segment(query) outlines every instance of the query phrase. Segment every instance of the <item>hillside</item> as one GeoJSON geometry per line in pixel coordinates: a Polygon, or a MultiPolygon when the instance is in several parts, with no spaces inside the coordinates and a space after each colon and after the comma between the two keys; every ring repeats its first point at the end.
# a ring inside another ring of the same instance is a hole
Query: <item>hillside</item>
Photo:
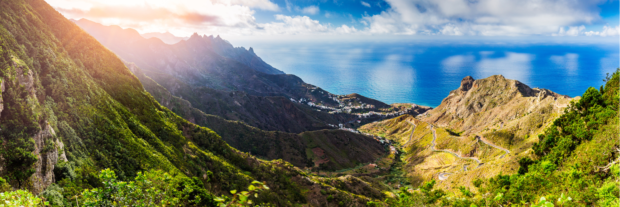
{"type": "MultiPolygon", "coordinates": [[[[244,57],[236,56],[232,58],[220,55],[222,49],[231,53],[245,49],[235,48],[226,41],[218,37],[194,35],[189,39],[170,46],[160,41],[142,38],[134,29],[122,29],[116,26],[106,26],[83,19],[75,22],[126,61],[135,63],[143,73],[165,88],[173,95],[189,101],[196,108],[206,113],[222,117],[229,120],[241,121],[264,130],[275,130],[294,133],[307,131],[333,128],[341,123],[351,126],[360,117],[346,113],[331,113],[327,112],[349,107],[342,104],[343,96],[334,95],[315,86],[305,83],[299,78],[293,75],[265,74],[238,61],[244,57]],[[320,107],[330,107],[329,111],[320,107]]],[[[378,101],[358,96],[379,106],[385,107],[384,112],[405,112],[405,108],[391,108],[387,105],[378,101]]],[[[378,116],[364,117],[365,123],[382,118],[378,116]]],[[[155,93],[154,89],[146,85],[145,89],[151,93],[155,93]]],[[[356,100],[357,106],[362,102],[356,100]]],[[[378,111],[379,107],[370,110],[378,111]]]]}
{"type": "Polygon", "coordinates": [[[308,203],[316,206],[325,203],[353,205],[363,205],[368,201],[384,198],[378,191],[352,191],[356,189],[374,188],[374,184],[352,177],[343,181],[335,178],[316,178],[281,160],[265,161],[241,152],[229,146],[218,134],[207,128],[196,125],[180,117],[161,105],[145,90],[140,82],[117,56],[42,0],[0,1],[0,52],[2,101],[0,125],[2,142],[0,176],[14,189],[26,189],[47,199],[57,206],[67,206],[88,196],[85,190],[103,187],[102,181],[108,179],[105,174],[97,176],[101,170],[108,168],[114,171],[120,180],[126,181],[141,175],[142,171],[161,170],[184,180],[181,186],[188,194],[178,195],[187,205],[214,206],[213,196],[229,195],[231,190],[244,190],[255,180],[265,181],[270,189],[260,193],[254,202],[283,206],[308,203]],[[333,186],[343,182],[347,185],[333,186]]]}
{"type": "Polygon", "coordinates": [[[200,110],[208,114],[219,116],[225,119],[230,120],[241,121],[255,127],[265,130],[274,130],[295,133],[306,131],[325,129],[332,129],[328,124],[336,125],[339,123],[344,123],[355,119],[358,117],[347,114],[337,114],[333,115],[325,112],[319,112],[307,105],[303,104],[296,104],[285,97],[277,96],[258,96],[250,95],[242,91],[226,91],[213,89],[204,87],[194,88],[175,78],[165,74],[157,73],[151,73],[149,77],[137,66],[133,67],[129,66],[141,81],[147,78],[156,81],[156,84],[144,84],[146,90],[155,96],[155,97],[161,104],[166,105],[169,100],[169,96],[159,95],[158,91],[162,89],[168,91],[172,90],[171,94],[190,102],[192,107],[200,110]]]}
{"type": "MultiPolygon", "coordinates": [[[[401,164],[397,163],[391,173],[379,178],[391,185],[402,184],[406,187],[391,191],[395,194],[384,201],[391,206],[424,206],[428,205],[455,206],[616,206],[620,204],[620,186],[620,146],[618,142],[619,128],[620,68],[603,80],[607,82],[598,90],[593,87],[588,88],[581,99],[573,99],[557,118],[553,118],[543,129],[533,133],[533,138],[526,138],[524,142],[534,144],[521,144],[512,141],[512,145],[522,146],[505,148],[501,146],[507,144],[493,144],[489,139],[459,136],[462,132],[455,132],[446,128],[441,128],[411,116],[404,116],[361,127],[366,131],[377,134],[381,134],[401,144],[403,153],[401,164]],[[472,147],[476,150],[471,154],[472,147]]],[[[497,80],[502,85],[502,78],[495,76],[478,82],[478,84],[488,84],[488,80],[497,80]]],[[[517,122],[527,116],[512,119],[506,124],[517,122]]],[[[475,97],[471,92],[464,92],[460,95],[475,97]]],[[[519,95],[512,101],[528,98],[519,95]]],[[[478,112],[487,113],[494,110],[481,110],[478,112]]],[[[472,101],[466,98],[462,101],[472,101]]],[[[536,111],[530,114],[541,113],[536,111]]]]}
{"type": "MultiPolygon", "coordinates": [[[[350,168],[363,163],[370,163],[387,154],[384,146],[370,137],[346,131],[336,130],[307,131],[300,134],[287,133],[276,131],[266,131],[250,126],[245,123],[237,121],[230,121],[214,115],[209,115],[195,108],[187,101],[172,95],[164,88],[142,73],[140,69],[134,64],[127,63],[128,68],[134,73],[146,88],[151,88],[151,94],[163,105],[180,116],[198,125],[207,127],[215,131],[225,141],[233,147],[244,152],[248,152],[252,155],[269,160],[282,159],[300,168],[313,167],[318,167],[320,161],[325,162],[325,169],[338,170],[345,168],[350,168]]],[[[275,99],[276,97],[265,97],[275,99]]],[[[291,107],[300,107],[295,105],[291,107]]]]}
{"type": "Polygon", "coordinates": [[[472,187],[471,180],[489,178],[502,174],[511,174],[517,172],[519,165],[518,161],[529,154],[539,134],[559,117],[572,98],[543,89],[532,88],[518,81],[506,79],[500,75],[478,80],[468,77],[463,79],[459,88],[451,92],[438,107],[416,117],[404,116],[362,126],[359,131],[383,136],[398,143],[404,152],[403,158],[404,162],[402,169],[407,174],[403,182],[415,185],[434,179],[439,180],[437,186],[446,189],[456,191],[456,186],[472,187]]]}
{"type": "MultiPolygon", "coordinates": [[[[516,80],[509,80],[500,75],[496,75],[484,79],[476,80],[468,76],[463,79],[459,88],[450,92],[450,93],[437,108],[429,112],[428,116],[422,120],[433,123],[441,127],[449,126],[452,130],[463,131],[465,135],[475,133],[492,128],[503,129],[512,127],[508,124],[514,120],[529,117],[530,122],[519,122],[523,128],[530,129],[530,132],[535,131],[547,122],[545,118],[545,114],[556,113],[562,108],[566,107],[571,99],[568,96],[560,95],[546,89],[532,88],[516,80]],[[536,111],[540,112],[532,115],[536,111]]],[[[526,135],[528,131],[524,131],[520,136],[526,135]]]]}

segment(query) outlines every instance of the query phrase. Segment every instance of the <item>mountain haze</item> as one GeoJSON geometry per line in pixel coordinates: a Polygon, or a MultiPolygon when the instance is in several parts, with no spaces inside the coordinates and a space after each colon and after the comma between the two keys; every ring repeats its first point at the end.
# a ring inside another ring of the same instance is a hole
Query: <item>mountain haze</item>
{"type": "MultiPolygon", "coordinates": [[[[153,38],[157,38],[163,41],[164,43],[169,44],[175,44],[183,40],[187,40],[189,38],[185,37],[177,37],[172,34],[168,32],[163,33],[155,32],[151,32],[153,33],[149,33],[141,34],[141,36],[147,39],[153,38]]],[[[77,21],[73,21],[75,22],[79,22],[79,20],[77,21]]]]}
{"type": "MultiPolygon", "coordinates": [[[[218,134],[207,128],[198,126],[180,117],[161,105],[145,90],[140,82],[117,56],[55,10],[42,0],[0,1],[0,43],[2,99],[0,130],[3,145],[0,152],[3,158],[0,174],[14,188],[28,189],[36,194],[43,192],[46,198],[70,205],[84,190],[102,186],[101,181],[96,174],[101,170],[107,168],[114,170],[121,181],[136,177],[139,172],[155,169],[190,178],[191,185],[201,190],[204,203],[194,205],[213,205],[212,195],[229,194],[230,190],[243,190],[254,180],[264,181],[272,188],[257,196],[254,202],[285,206],[307,203],[345,202],[351,205],[361,205],[372,199],[379,199],[383,196],[371,191],[351,193],[342,186],[332,188],[330,179],[317,179],[283,161],[264,161],[230,147],[218,134]],[[327,194],[315,193],[321,190],[338,199],[327,200],[327,194]]],[[[370,188],[371,184],[352,177],[348,186],[370,188]]]]}

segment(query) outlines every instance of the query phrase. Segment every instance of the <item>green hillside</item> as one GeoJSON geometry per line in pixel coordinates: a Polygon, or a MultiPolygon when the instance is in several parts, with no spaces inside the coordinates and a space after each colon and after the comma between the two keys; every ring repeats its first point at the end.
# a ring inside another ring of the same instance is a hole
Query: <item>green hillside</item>
{"type": "MultiPolygon", "coordinates": [[[[225,141],[234,148],[268,160],[282,159],[300,168],[311,167],[318,167],[319,160],[330,160],[325,163],[326,169],[337,170],[344,168],[350,168],[363,163],[370,163],[387,154],[385,147],[371,137],[342,130],[326,130],[308,131],[298,134],[275,131],[262,130],[239,121],[230,121],[214,115],[206,114],[195,108],[188,101],[172,95],[169,91],[144,74],[135,64],[127,63],[128,67],[138,78],[155,99],[178,115],[198,125],[208,127],[216,132],[225,141]],[[323,159],[313,153],[312,149],[325,151],[323,159]]],[[[283,97],[265,97],[273,100],[284,99],[283,97]]]]}
{"type": "MultiPolygon", "coordinates": [[[[230,191],[247,189],[253,180],[265,181],[270,189],[262,192],[254,199],[256,203],[268,202],[278,206],[290,206],[297,203],[330,202],[349,204],[364,204],[372,198],[377,199],[380,195],[363,192],[348,193],[344,187],[328,185],[329,179],[318,180],[285,162],[276,160],[269,162],[254,158],[231,147],[218,135],[210,129],[198,126],[180,117],[160,104],[144,90],[140,82],[115,55],[70,21],[65,18],[42,0],[0,1],[0,52],[2,100],[0,126],[2,165],[0,176],[14,189],[27,189],[33,193],[59,202],[54,205],[71,205],[87,197],[83,190],[103,186],[102,182],[113,178],[110,173],[99,175],[100,171],[107,168],[113,170],[118,179],[128,181],[141,176],[140,172],[160,170],[174,176],[193,178],[182,184],[191,190],[177,197],[186,205],[202,205],[213,204],[212,195],[230,195],[230,191]],[[190,202],[201,196],[205,198],[199,204],[190,202]]],[[[371,185],[355,178],[350,185],[361,187],[371,185]]]]}
{"type": "MultiPolygon", "coordinates": [[[[572,100],[557,119],[553,119],[534,139],[534,143],[530,146],[527,135],[524,140],[510,144],[502,143],[512,150],[509,154],[490,146],[474,147],[474,152],[462,156],[472,158],[480,158],[482,165],[470,161],[458,160],[451,154],[428,149],[434,139],[432,134],[436,134],[437,148],[455,152],[469,152],[473,146],[483,146],[476,139],[464,137],[459,138],[461,132],[457,132],[444,128],[431,129],[428,123],[414,118],[405,116],[365,126],[361,129],[370,133],[380,134],[403,145],[403,164],[395,169],[392,177],[387,177],[387,182],[399,181],[403,183],[411,182],[418,190],[403,188],[385,201],[392,206],[420,206],[430,204],[447,206],[618,206],[620,201],[620,147],[618,143],[619,131],[619,70],[607,78],[605,85],[598,90],[592,87],[587,90],[580,99],[572,100]],[[412,126],[406,121],[417,124],[414,132],[411,131],[412,126]]],[[[522,126],[532,119],[525,116],[525,122],[514,120],[522,126]]],[[[507,129],[508,133],[520,134],[519,130],[507,129]]],[[[450,122],[448,118],[442,117],[439,122],[450,122]]],[[[438,107],[439,113],[445,113],[445,109],[438,107]]],[[[475,116],[491,116],[487,112],[475,116]]],[[[498,130],[489,130],[497,134],[498,130]]],[[[505,140],[507,136],[498,136],[505,140]]],[[[501,108],[505,110],[514,110],[509,108],[501,108]]],[[[434,116],[431,110],[430,117],[434,116]]],[[[506,125],[511,126],[509,121],[506,125]]],[[[531,129],[520,129],[526,131],[531,129]]]]}

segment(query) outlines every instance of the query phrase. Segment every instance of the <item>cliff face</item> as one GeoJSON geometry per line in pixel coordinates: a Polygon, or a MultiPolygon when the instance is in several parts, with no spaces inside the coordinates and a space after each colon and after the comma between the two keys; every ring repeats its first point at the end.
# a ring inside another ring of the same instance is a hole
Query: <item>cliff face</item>
{"type": "Polygon", "coordinates": [[[512,120],[528,115],[535,111],[546,110],[550,113],[566,106],[571,98],[567,96],[561,95],[546,89],[532,88],[516,80],[509,80],[500,75],[496,75],[484,79],[476,80],[469,76],[463,79],[459,88],[450,92],[438,107],[429,112],[429,115],[422,119],[443,127],[449,127],[458,131],[464,131],[465,134],[479,132],[492,126],[504,124],[512,120]]]}
{"type": "MultiPolygon", "coordinates": [[[[23,182],[20,180],[12,180],[12,183],[16,183],[21,187],[26,187],[30,189],[35,193],[40,193],[55,180],[53,171],[55,166],[60,160],[67,161],[61,141],[57,138],[53,129],[48,122],[48,118],[39,114],[44,113],[37,94],[43,94],[36,89],[42,87],[38,79],[37,71],[30,68],[24,61],[13,55],[10,55],[11,60],[9,63],[12,70],[5,73],[5,79],[12,82],[8,84],[10,91],[20,91],[22,94],[15,94],[22,97],[22,102],[18,104],[12,103],[9,105],[14,111],[17,106],[17,110],[24,110],[33,112],[34,117],[40,123],[31,123],[38,126],[28,134],[33,134],[30,138],[24,137],[21,139],[27,139],[24,148],[16,147],[19,149],[35,149],[30,152],[11,152],[14,153],[32,153],[25,156],[30,156],[30,162],[23,163],[28,165],[33,161],[31,170],[25,170],[33,175],[29,176],[29,182],[23,182]]],[[[0,174],[5,175],[12,174],[9,168],[0,167],[0,174]]],[[[2,159],[5,164],[19,165],[23,160],[18,159],[6,163],[4,157],[2,159]]],[[[2,136],[2,142],[13,142],[9,136],[2,136]]],[[[0,86],[4,94],[7,89],[3,80],[0,86]]],[[[0,96],[0,113],[2,113],[4,107],[0,96]]],[[[15,100],[15,97],[7,97],[7,98],[15,100]]],[[[9,93],[5,95],[11,96],[13,94],[9,93]]],[[[11,131],[11,129],[3,129],[11,131]]],[[[10,117],[5,119],[11,119],[10,117]]],[[[12,157],[11,155],[6,157],[12,157]]]]}
{"type": "Polygon", "coordinates": [[[55,165],[60,161],[68,162],[64,150],[64,145],[58,138],[52,127],[48,124],[46,124],[43,129],[34,135],[33,138],[35,142],[35,146],[34,155],[38,158],[34,166],[35,171],[33,175],[30,179],[33,189],[31,190],[35,193],[39,193],[46,189],[51,184],[56,181],[54,174],[55,165]]]}

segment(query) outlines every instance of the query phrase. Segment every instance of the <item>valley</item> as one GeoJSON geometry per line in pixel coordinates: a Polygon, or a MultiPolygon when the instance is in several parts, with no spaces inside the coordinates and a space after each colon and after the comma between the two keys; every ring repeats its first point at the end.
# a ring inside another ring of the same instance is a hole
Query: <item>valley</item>
{"type": "Polygon", "coordinates": [[[479,80],[467,75],[436,108],[409,103],[388,104],[359,94],[337,95],[276,69],[258,57],[252,48],[235,47],[219,36],[194,34],[186,39],[167,33],[140,34],[134,29],[103,25],[86,19],[70,20],[44,0],[0,1],[0,202],[11,206],[20,198],[19,206],[467,206],[612,206],[619,204],[620,146],[617,142],[619,131],[620,69],[605,78],[599,88],[589,87],[582,96],[572,97],[533,87],[497,74],[479,80]]]}

